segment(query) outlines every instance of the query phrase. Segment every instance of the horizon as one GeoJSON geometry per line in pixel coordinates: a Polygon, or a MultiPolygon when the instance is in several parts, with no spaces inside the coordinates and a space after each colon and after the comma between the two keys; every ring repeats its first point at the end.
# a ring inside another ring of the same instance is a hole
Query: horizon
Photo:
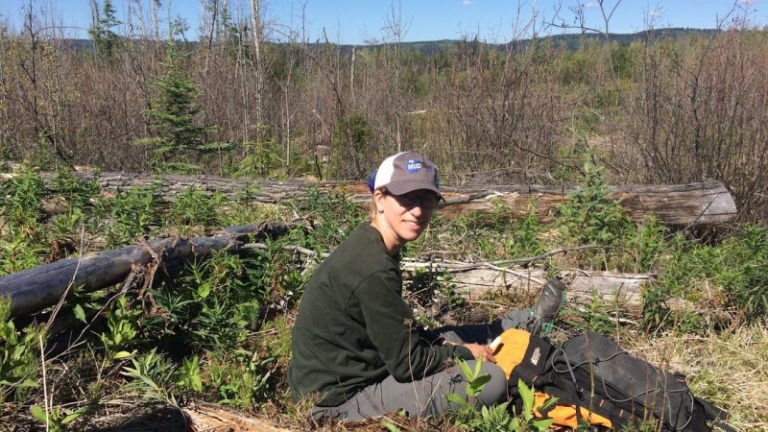
{"type": "MultiPolygon", "coordinates": [[[[313,43],[326,41],[342,45],[369,45],[397,42],[432,42],[446,40],[476,39],[486,43],[504,43],[508,41],[575,33],[581,30],[575,23],[580,21],[572,8],[578,3],[573,0],[534,0],[515,2],[500,0],[420,0],[416,2],[336,0],[261,0],[261,16],[265,39],[274,42],[295,41],[313,43]]],[[[609,21],[610,34],[634,34],[645,30],[674,28],[708,30],[739,25],[765,27],[768,22],[768,0],[737,0],[733,2],[718,0],[684,0],[650,8],[638,1],[604,1],[606,15],[616,8],[609,21]]],[[[90,0],[26,0],[24,4],[13,7],[4,2],[0,9],[0,23],[5,23],[12,33],[20,34],[25,8],[31,6],[37,28],[52,31],[56,38],[90,39],[91,11],[90,0]]],[[[190,41],[200,40],[201,4],[193,0],[177,1],[164,1],[158,12],[160,34],[166,34],[168,20],[182,18],[188,26],[182,37],[190,41]]],[[[148,0],[111,0],[120,24],[117,32],[124,36],[136,36],[150,28],[148,0]],[[143,16],[143,22],[139,22],[138,15],[143,16]],[[140,13],[136,4],[143,6],[140,13]]],[[[606,30],[597,1],[583,2],[584,27],[592,32],[606,30]]],[[[250,0],[228,0],[229,10],[233,20],[250,22],[250,0]]],[[[99,8],[103,8],[104,0],[98,0],[99,8]]]]}

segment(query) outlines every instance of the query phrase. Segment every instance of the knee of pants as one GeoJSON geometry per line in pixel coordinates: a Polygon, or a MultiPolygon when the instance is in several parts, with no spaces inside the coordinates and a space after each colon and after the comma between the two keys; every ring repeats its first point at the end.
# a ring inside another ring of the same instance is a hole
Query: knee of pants
{"type": "Polygon", "coordinates": [[[483,363],[481,369],[481,373],[490,375],[491,379],[488,381],[478,397],[478,402],[484,405],[492,405],[500,402],[506,400],[507,396],[507,380],[503,369],[497,365],[492,363],[483,363]]]}

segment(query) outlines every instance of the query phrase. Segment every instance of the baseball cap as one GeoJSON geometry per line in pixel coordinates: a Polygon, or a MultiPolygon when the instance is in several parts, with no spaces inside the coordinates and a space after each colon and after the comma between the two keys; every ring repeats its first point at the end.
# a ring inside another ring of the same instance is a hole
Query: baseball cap
{"type": "Polygon", "coordinates": [[[373,190],[385,187],[394,195],[401,195],[416,190],[422,189],[431,190],[440,196],[438,168],[418,152],[409,151],[399,153],[386,158],[375,173],[375,178],[373,190]]]}

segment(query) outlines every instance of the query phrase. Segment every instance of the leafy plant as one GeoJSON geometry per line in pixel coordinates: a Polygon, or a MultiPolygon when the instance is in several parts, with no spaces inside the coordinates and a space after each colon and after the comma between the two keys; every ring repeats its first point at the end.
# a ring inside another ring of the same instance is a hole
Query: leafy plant
{"type": "Polygon", "coordinates": [[[198,357],[196,355],[182,360],[182,367],[179,373],[177,384],[181,389],[192,390],[200,393],[203,389],[203,384],[200,375],[200,370],[198,357]]]}
{"type": "Polygon", "coordinates": [[[535,206],[529,203],[529,210],[525,217],[518,222],[512,224],[512,238],[507,244],[507,250],[510,256],[519,256],[526,257],[539,255],[544,252],[544,247],[543,243],[539,238],[541,231],[541,227],[538,216],[536,213],[535,206]]]}
{"type": "Polygon", "coordinates": [[[105,221],[102,229],[106,238],[107,246],[112,247],[124,245],[132,242],[137,238],[150,232],[152,225],[162,225],[162,214],[157,210],[162,206],[155,196],[155,189],[153,185],[149,187],[132,187],[128,192],[119,194],[109,201],[102,204],[99,212],[104,215],[105,221]]]}
{"type": "Polygon", "coordinates": [[[22,336],[17,331],[13,321],[10,317],[10,300],[0,296],[0,403],[7,400],[9,395],[13,395],[16,401],[24,401],[32,389],[38,386],[37,381],[37,366],[39,350],[39,338],[44,337],[43,329],[33,326],[26,328],[26,333],[22,336]]]}
{"type": "Polygon", "coordinates": [[[37,224],[43,215],[41,203],[47,192],[43,181],[38,174],[29,169],[25,169],[13,177],[0,181],[0,195],[5,200],[0,208],[0,215],[7,221],[9,228],[13,231],[28,235],[38,230],[37,224]]]}
{"type": "Polygon", "coordinates": [[[416,318],[423,327],[433,327],[441,316],[451,311],[461,309],[466,303],[465,298],[460,295],[455,284],[451,283],[452,276],[448,273],[424,269],[417,269],[404,284],[404,290],[409,301],[417,308],[426,309],[428,313],[420,314],[416,318]],[[440,307],[432,307],[436,305],[440,307]]]}
{"type": "Polygon", "coordinates": [[[558,212],[557,221],[566,234],[575,240],[579,244],[593,244],[610,245],[619,244],[630,222],[624,214],[624,210],[619,201],[612,198],[610,188],[605,182],[602,176],[602,168],[587,161],[583,168],[585,173],[581,183],[574,191],[569,194],[567,201],[557,207],[558,212]]]}
{"type": "Polygon", "coordinates": [[[176,367],[164,354],[158,354],[155,348],[149,351],[131,358],[132,366],[125,366],[121,372],[123,376],[133,379],[122,388],[127,393],[137,393],[141,396],[155,401],[177,405],[178,388],[176,384],[176,367]]]}
{"type": "Polygon", "coordinates": [[[129,309],[125,295],[118,298],[112,309],[107,315],[107,331],[100,334],[100,338],[110,358],[117,359],[129,357],[130,353],[126,350],[131,344],[138,334],[137,323],[139,312],[129,309]]]}
{"type": "Polygon", "coordinates": [[[67,425],[78,418],[85,412],[85,408],[78,409],[66,415],[65,416],[60,407],[56,406],[53,407],[49,410],[45,410],[41,407],[37,405],[33,405],[29,408],[31,413],[34,418],[44,425],[47,431],[51,431],[58,432],[67,430],[67,425]]]}
{"type": "Polygon", "coordinates": [[[728,302],[740,312],[745,320],[749,321],[768,316],[768,264],[768,230],[762,227],[749,226],[739,235],[724,245],[726,251],[730,251],[729,256],[725,261],[727,268],[725,272],[719,274],[719,278],[723,284],[728,298],[728,302]]]}
{"type": "MultiPolygon", "coordinates": [[[[528,388],[522,380],[518,380],[517,386],[518,392],[522,402],[522,410],[520,414],[522,418],[522,423],[518,417],[513,420],[511,430],[522,430],[534,432],[546,432],[555,420],[546,418],[536,418],[534,404],[535,400],[533,387],[528,388]]],[[[545,410],[550,407],[556,402],[556,398],[550,398],[543,406],[537,409],[545,410]]]]}
{"type": "Polygon", "coordinates": [[[238,349],[234,354],[231,362],[227,364],[211,364],[211,374],[213,378],[213,383],[218,389],[218,401],[223,404],[231,405],[246,408],[252,407],[254,403],[270,400],[270,394],[274,389],[273,370],[276,363],[277,353],[261,355],[257,352],[250,352],[244,349],[238,349]]]}
{"type": "Polygon", "coordinates": [[[280,158],[277,146],[279,144],[274,141],[248,141],[244,143],[248,153],[237,165],[236,175],[240,177],[270,178],[279,177],[277,169],[282,166],[285,162],[280,158]]]}
{"type": "MultiPolygon", "coordinates": [[[[455,393],[446,395],[447,400],[461,407],[457,414],[457,425],[462,428],[476,432],[516,431],[546,432],[553,421],[552,419],[538,418],[535,414],[534,399],[534,388],[528,388],[522,380],[518,381],[517,386],[522,405],[522,411],[519,417],[511,415],[508,406],[510,402],[505,402],[491,407],[483,406],[478,409],[474,404],[474,400],[481,392],[490,379],[490,375],[480,373],[482,365],[482,360],[477,361],[473,371],[464,360],[458,360],[457,364],[466,380],[466,391],[469,401],[455,393]]],[[[540,409],[546,410],[556,402],[556,398],[550,398],[540,409]]],[[[512,413],[516,411],[513,406],[512,413]]]]}
{"type": "Polygon", "coordinates": [[[616,322],[615,317],[620,314],[622,309],[616,298],[614,302],[607,302],[602,297],[597,290],[593,290],[591,301],[587,304],[582,304],[583,308],[579,308],[572,311],[572,314],[580,318],[580,320],[570,322],[576,328],[591,331],[606,335],[612,334],[616,332],[616,322]]]}
{"type": "Polygon", "coordinates": [[[652,215],[645,218],[643,222],[633,227],[635,229],[628,229],[627,234],[625,237],[628,241],[627,248],[633,251],[637,260],[634,271],[639,272],[647,272],[652,270],[658,266],[662,254],[668,246],[667,239],[669,235],[669,230],[661,224],[656,216],[652,215]]]}
{"type": "Polygon", "coordinates": [[[291,234],[292,239],[317,252],[326,252],[334,248],[343,241],[354,228],[367,217],[358,204],[349,201],[344,191],[322,191],[316,188],[309,188],[302,199],[294,201],[294,205],[304,218],[311,221],[311,232],[307,232],[300,229],[294,230],[291,234]]]}
{"type": "Polygon", "coordinates": [[[197,188],[193,187],[181,191],[177,196],[170,210],[170,221],[175,225],[180,227],[199,226],[211,226],[217,223],[218,215],[225,201],[224,197],[219,191],[209,195],[208,193],[197,188]]]}
{"type": "Polygon", "coordinates": [[[40,244],[30,244],[30,239],[24,236],[20,233],[16,233],[7,241],[0,238],[0,275],[10,274],[41,265],[38,255],[46,251],[40,244]]]}
{"type": "MultiPolygon", "coordinates": [[[[486,374],[480,374],[482,366],[482,360],[476,361],[474,370],[471,369],[466,361],[459,359],[457,364],[467,381],[466,388],[467,394],[471,401],[480,394],[485,385],[490,381],[490,375],[486,374]]],[[[457,395],[453,394],[445,396],[450,400],[469,407],[470,402],[465,401],[457,395]],[[457,402],[460,398],[462,402],[457,402]]]]}

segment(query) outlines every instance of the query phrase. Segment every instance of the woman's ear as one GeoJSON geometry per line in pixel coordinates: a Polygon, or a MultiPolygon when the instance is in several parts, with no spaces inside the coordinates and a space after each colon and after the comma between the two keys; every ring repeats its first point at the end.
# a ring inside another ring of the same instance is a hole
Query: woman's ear
{"type": "Polygon", "coordinates": [[[380,189],[378,189],[373,192],[373,197],[376,208],[377,213],[383,213],[383,210],[385,195],[380,189]]]}

